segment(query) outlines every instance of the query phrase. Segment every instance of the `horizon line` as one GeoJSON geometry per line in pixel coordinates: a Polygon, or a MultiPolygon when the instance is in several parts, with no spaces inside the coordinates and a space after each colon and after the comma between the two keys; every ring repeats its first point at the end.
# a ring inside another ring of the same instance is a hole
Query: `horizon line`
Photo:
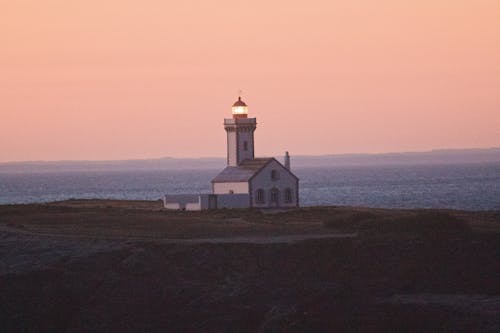
{"type": "MultiPolygon", "coordinates": [[[[116,162],[139,161],[150,161],[167,159],[180,160],[215,159],[224,159],[227,157],[220,156],[183,157],[164,156],[162,157],[138,158],[108,159],[69,159],[47,160],[24,160],[4,161],[0,161],[0,164],[44,163],[80,162],[116,162]]],[[[408,154],[416,154],[452,151],[458,152],[459,151],[473,151],[496,150],[500,150],[500,146],[493,146],[491,147],[461,148],[437,148],[429,150],[407,151],[395,151],[371,153],[336,153],[314,154],[301,154],[289,155],[292,157],[315,157],[338,156],[360,156],[364,155],[368,156],[383,155],[408,154]]],[[[270,156],[273,157],[280,156],[282,155],[270,156]]]]}

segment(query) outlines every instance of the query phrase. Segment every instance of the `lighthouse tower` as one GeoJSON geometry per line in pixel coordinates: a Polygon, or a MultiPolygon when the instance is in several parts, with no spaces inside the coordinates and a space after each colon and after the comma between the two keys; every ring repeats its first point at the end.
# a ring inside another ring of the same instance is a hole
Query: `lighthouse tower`
{"type": "Polygon", "coordinates": [[[232,118],[228,118],[224,119],[224,127],[227,133],[227,166],[238,166],[245,160],[254,160],[254,132],[256,128],[256,118],[248,118],[248,107],[239,97],[232,107],[232,118]]]}

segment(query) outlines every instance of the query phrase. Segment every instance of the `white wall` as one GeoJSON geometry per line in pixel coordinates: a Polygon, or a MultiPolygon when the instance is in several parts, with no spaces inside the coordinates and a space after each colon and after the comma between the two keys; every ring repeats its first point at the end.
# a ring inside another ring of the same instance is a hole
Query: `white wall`
{"type": "Polygon", "coordinates": [[[229,194],[231,190],[235,194],[248,194],[249,192],[248,182],[226,182],[224,183],[213,183],[213,193],[216,194],[229,194]]]}
{"type": "Polygon", "coordinates": [[[176,210],[182,209],[181,208],[179,203],[167,202],[169,203],[164,203],[164,207],[167,209],[176,210]]]}
{"type": "Polygon", "coordinates": [[[246,131],[239,130],[238,133],[238,138],[237,147],[239,151],[239,162],[240,162],[246,159],[253,159],[254,157],[253,148],[254,150],[253,137],[253,132],[248,130],[246,131]],[[247,150],[244,150],[244,142],[247,142],[247,150]]]}
{"type": "Polygon", "coordinates": [[[201,210],[201,207],[200,203],[188,203],[185,205],[185,209],[188,211],[197,211],[201,210]]]}
{"type": "Polygon", "coordinates": [[[251,180],[252,198],[252,207],[277,207],[270,204],[270,191],[274,188],[279,191],[279,196],[278,207],[293,207],[297,206],[297,183],[296,178],[289,174],[285,167],[274,160],[273,160],[251,180]],[[265,193],[265,202],[261,204],[256,201],[257,197],[257,191],[259,188],[263,189],[265,193]],[[292,190],[292,202],[289,203],[285,202],[285,191],[288,187],[292,190]],[[271,175],[271,170],[277,170],[280,179],[272,180],[271,175]]]}
{"type": "Polygon", "coordinates": [[[217,195],[217,207],[218,209],[223,208],[246,208],[250,207],[250,197],[248,193],[246,194],[221,194],[217,195]]]}
{"type": "Polygon", "coordinates": [[[197,199],[189,198],[190,196],[178,196],[179,202],[175,202],[173,196],[165,196],[164,200],[165,200],[164,204],[165,208],[176,210],[184,209],[188,211],[197,211],[209,209],[222,208],[246,208],[250,207],[250,197],[248,193],[243,194],[220,194],[216,195],[212,194],[203,194],[197,195],[197,199]],[[187,199],[191,202],[186,202],[187,199]],[[167,199],[171,201],[166,201],[167,199]]]}
{"type": "Polygon", "coordinates": [[[223,120],[227,135],[227,146],[228,166],[237,166],[242,161],[246,159],[254,159],[254,137],[253,133],[256,128],[256,118],[244,118],[236,119],[228,118],[223,120]],[[244,149],[244,142],[247,142],[247,150],[244,149]]]}
{"type": "Polygon", "coordinates": [[[227,134],[227,151],[228,165],[231,166],[237,166],[237,142],[236,138],[237,136],[236,131],[228,131],[227,134]]]}
{"type": "Polygon", "coordinates": [[[165,195],[163,199],[164,203],[164,207],[167,209],[180,210],[178,209],[195,210],[201,210],[195,207],[201,207],[200,202],[200,195],[192,194],[182,194],[180,195],[165,195]]]}

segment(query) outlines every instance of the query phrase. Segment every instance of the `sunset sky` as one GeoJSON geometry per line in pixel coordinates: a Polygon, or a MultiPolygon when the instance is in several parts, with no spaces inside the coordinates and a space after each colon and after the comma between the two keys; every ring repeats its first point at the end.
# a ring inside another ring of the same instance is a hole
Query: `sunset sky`
{"type": "Polygon", "coordinates": [[[392,0],[264,1],[214,0],[210,1],[44,0],[0,0],[0,161],[96,159],[100,160],[137,158],[226,156],[226,141],[222,118],[230,117],[231,107],[241,88],[251,116],[257,117],[256,152],[257,156],[276,156],[288,149],[292,155],[309,154],[369,153],[500,146],[500,0],[392,0]]]}

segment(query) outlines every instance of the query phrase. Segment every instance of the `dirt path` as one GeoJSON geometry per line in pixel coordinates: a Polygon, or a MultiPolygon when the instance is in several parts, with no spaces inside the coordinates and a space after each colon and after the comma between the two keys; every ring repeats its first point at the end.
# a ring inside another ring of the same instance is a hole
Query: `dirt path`
{"type": "Polygon", "coordinates": [[[279,235],[238,236],[195,238],[177,238],[118,236],[96,236],[76,234],[69,234],[32,231],[5,225],[0,225],[0,276],[7,274],[14,274],[45,269],[63,260],[70,262],[98,253],[103,253],[137,246],[133,243],[176,244],[194,245],[201,244],[286,244],[315,239],[336,239],[357,237],[355,233],[319,233],[279,235]]]}
{"type": "Polygon", "coordinates": [[[166,241],[171,241],[175,243],[188,243],[192,244],[207,243],[237,243],[260,244],[292,243],[312,239],[323,239],[346,238],[350,238],[357,237],[357,233],[332,233],[328,234],[298,234],[294,235],[272,236],[259,236],[237,237],[200,238],[196,239],[171,239],[166,241]]]}
{"type": "Polygon", "coordinates": [[[222,243],[236,243],[259,244],[266,244],[289,243],[297,242],[312,239],[324,239],[347,238],[358,237],[357,233],[312,233],[294,234],[274,236],[238,236],[220,237],[198,238],[189,238],[185,239],[179,238],[134,237],[132,236],[123,237],[115,236],[103,236],[105,237],[71,234],[49,233],[42,233],[25,230],[13,227],[5,226],[0,225],[0,233],[23,235],[31,238],[33,237],[67,239],[101,240],[122,241],[150,241],[163,243],[182,244],[198,244],[209,243],[213,244],[222,243]]]}

